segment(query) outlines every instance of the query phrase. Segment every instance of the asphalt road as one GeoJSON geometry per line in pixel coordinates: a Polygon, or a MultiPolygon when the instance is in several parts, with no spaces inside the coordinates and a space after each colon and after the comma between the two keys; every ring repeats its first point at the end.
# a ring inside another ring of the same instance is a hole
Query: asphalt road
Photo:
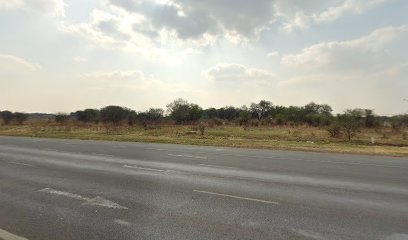
{"type": "Polygon", "coordinates": [[[408,158],[261,150],[157,144],[0,137],[0,239],[8,240],[123,239],[311,239],[408,240],[408,158]]]}

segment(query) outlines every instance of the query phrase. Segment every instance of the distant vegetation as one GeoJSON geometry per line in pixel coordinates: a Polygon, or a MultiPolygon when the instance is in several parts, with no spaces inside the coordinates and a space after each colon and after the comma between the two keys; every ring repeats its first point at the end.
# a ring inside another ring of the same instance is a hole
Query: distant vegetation
{"type": "MultiPolygon", "coordinates": [[[[351,142],[355,144],[402,146],[408,147],[408,115],[384,116],[378,115],[371,109],[348,109],[339,114],[334,114],[330,105],[311,102],[303,106],[285,106],[275,105],[268,101],[264,100],[241,107],[227,106],[220,108],[210,108],[204,109],[198,105],[182,99],[177,99],[167,105],[167,109],[151,108],[146,111],[137,112],[129,108],[118,106],[107,106],[101,109],[89,109],[79,110],[68,114],[64,113],[58,113],[53,115],[41,114],[29,114],[17,112],[4,111],[0,112],[3,126],[0,130],[0,134],[5,134],[2,129],[9,135],[14,135],[18,125],[30,127],[23,129],[18,127],[20,135],[45,136],[57,136],[60,131],[73,132],[72,138],[80,130],[82,138],[87,138],[93,134],[123,135],[123,139],[133,140],[196,143],[192,139],[200,138],[201,144],[254,146],[253,140],[262,141],[262,145],[267,143],[272,144],[271,140],[319,143],[328,143],[351,142]],[[86,134],[86,130],[92,131],[86,134]],[[29,124],[24,125],[28,120],[29,124]]],[[[104,139],[112,139],[109,137],[98,135],[104,139]]],[[[72,135],[63,135],[70,138],[72,135]]]]}

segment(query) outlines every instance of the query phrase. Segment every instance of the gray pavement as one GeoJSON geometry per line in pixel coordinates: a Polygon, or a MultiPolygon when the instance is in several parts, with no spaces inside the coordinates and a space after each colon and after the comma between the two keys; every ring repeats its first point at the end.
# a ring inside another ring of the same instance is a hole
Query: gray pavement
{"type": "Polygon", "coordinates": [[[133,143],[5,137],[0,137],[0,239],[8,240],[121,239],[350,239],[408,240],[408,159],[376,156],[242,149],[161,144],[133,143]]]}

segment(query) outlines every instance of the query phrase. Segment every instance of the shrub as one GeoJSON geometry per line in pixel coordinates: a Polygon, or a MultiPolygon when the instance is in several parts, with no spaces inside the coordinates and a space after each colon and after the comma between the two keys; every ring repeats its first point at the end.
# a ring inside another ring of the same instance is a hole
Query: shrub
{"type": "Polygon", "coordinates": [[[12,112],[8,111],[4,111],[2,112],[1,113],[1,118],[3,119],[3,123],[7,125],[7,124],[11,124],[10,123],[13,118],[13,116],[12,112]]]}
{"type": "Polygon", "coordinates": [[[338,119],[339,123],[343,129],[349,141],[353,138],[360,129],[362,124],[361,125],[361,120],[363,115],[363,111],[360,109],[355,109],[351,110],[346,110],[344,114],[338,115],[338,119]]]}
{"type": "Polygon", "coordinates": [[[67,121],[68,117],[68,115],[63,113],[58,113],[57,115],[56,113],[54,120],[55,118],[55,122],[60,123],[65,123],[67,121]]]}
{"type": "Polygon", "coordinates": [[[200,132],[201,136],[204,136],[205,130],[205,124],[202,122],[200,122],[198,127],[200,132]]]}
{"type": "Polygon", "coordinates": [[[86,109],[82,111],[78,111],[74,113],[76,120],[86,123],[91,122],[95,122],[96,124],[99,120],[99,114],[100,116],[99,110],[95,109],[86,109]]]}
{"type": "Polygon", "coordinates": [[[120,123],[128,118],[132,111],[130,109],[118,106],[111,106],[113,105],[102,108],[100,111],[100,118],[103,123],[111,123],[116,126],[120,124],[120,123]]]}
{"type": "Polygon", "coordinates": [[[341,134],[341,126],[337,123],[334,123],[330,124],[327,128],[328,134],[329,132],[330,137],[335,138],[339,137],[341,134]]]}
{"type": "Polygon", "coordinates": [[[18,124],[23,124],[23,122],[27,121],[29,116],[28,114],[19,112],[17,112],[13,114],[13,118],[15,119],[18,124]]]}

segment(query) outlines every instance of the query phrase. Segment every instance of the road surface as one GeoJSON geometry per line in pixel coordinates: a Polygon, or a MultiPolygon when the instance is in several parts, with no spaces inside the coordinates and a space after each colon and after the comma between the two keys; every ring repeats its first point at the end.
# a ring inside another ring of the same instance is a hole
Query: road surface
{"type": "Polygon", "coordinates": [[[408,159],[387,157],[225,148],[159,144],[4,137],[0,137],[0,239],[8,240],[123,239],[308,239],[408,240],[408,159]]]}

